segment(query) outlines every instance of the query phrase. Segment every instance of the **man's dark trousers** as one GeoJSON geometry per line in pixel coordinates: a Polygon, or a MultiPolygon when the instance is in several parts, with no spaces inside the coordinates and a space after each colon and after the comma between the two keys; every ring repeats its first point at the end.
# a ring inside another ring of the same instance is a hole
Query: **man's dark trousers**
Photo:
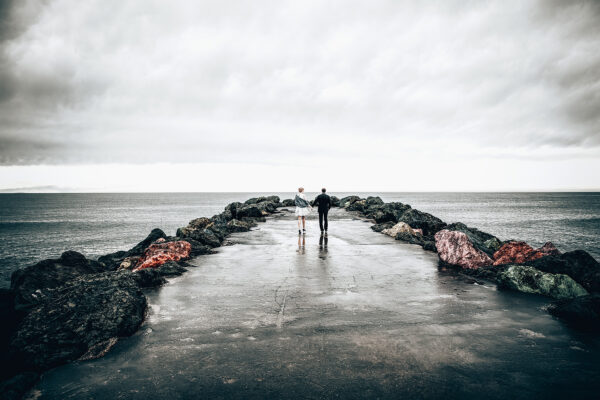
{"type": "Polygon", "coordinates": [[[318,206],[319,220],[320,227],[321,231],[328,229],[328,222],[327,215],[329,210],[331,206],[331,198],[327,194],[323,193],[315,198],[314,205],[318,206]]]}
{"type": "Polygon", "coordinates": [[[319,209],[318,211],[319,215],[319,221],[320,229],[321,231],[329,229],[328,228],[328,209],[322,209],[324,210],[319,209]]]}

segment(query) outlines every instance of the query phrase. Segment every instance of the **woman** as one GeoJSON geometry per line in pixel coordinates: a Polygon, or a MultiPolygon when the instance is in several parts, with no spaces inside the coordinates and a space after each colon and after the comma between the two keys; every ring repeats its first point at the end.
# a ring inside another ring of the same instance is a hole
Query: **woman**
{"type": "Polygon", "coordinates": [[[295,197],[295,204],[296,206],[295,215],[298,216],[298,226],[299,234],[306,233],[305,224],[306,220],[305,216],[309,214],[310,210],[310,205],[304,193],[304,188],[300,187],[295,197]],[[302,225],[302,230],[300,229],[302,225]]]}

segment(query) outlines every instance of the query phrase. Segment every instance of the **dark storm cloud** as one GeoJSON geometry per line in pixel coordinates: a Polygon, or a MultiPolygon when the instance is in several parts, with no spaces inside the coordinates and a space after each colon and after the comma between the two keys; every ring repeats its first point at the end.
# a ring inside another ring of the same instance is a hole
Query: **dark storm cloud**
{"type": "Polygon", "coordinates": [[[219,2],[160,1],[60,0],[49,2],[21,0],[0,2],[0,164],[150,162],[294,162],[325,156],[339,160],[354,160],[368,149],[383,159],[396,160],[398,148],[414,157],[504,157],[548,159],[597,156],[600,144],[600,1],[506,1],[484,2],[446,1],[435,4],[413,1],[386,1],[368,5],[360,2],[241,2],[234,8],[219,2]]]}

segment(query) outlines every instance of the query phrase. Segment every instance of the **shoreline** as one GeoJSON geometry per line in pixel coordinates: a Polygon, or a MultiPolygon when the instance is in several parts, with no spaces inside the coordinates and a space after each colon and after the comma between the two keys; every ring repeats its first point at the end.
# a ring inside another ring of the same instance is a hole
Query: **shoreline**
{"type": "MultiPolygon", "coordinates": [[[[9,351],[3,364],[15,367],[3,375],[3,393],[14,393],[13,398],[21,398],[17,387],[29,387],[35,383],[42,372],[77,359],[88,359],[100,357],[107,353],[119,338],[135,333],[144,320],[147,306],[142,289],[162,286],[166,281],[165,277],[181,275],[186,271],[186,260],[202,254],[210,254],[212,249],[226,244],[226,238],[233,232],[247,231],[282,207],[294,207],[290,199],[282,201],[276,196],[267,196],[227,205],[225,211],[210,218],[197,218],[178,230],[175,236],[167,236],[161,229],[155,229],[141,242],[128,251],[120,251],[99,257],[97,261],[88,259],[76,252],[64,252],[60,259],[42,261],[13,273],[11,290],[2,292],[2,298],[12,312],[6,316],[11,323],[2,338],[12,338],[5,345],[9,351]],[[49,326],[47,315],[62,316],[61,325],[49,326]],[[109,315],[104,315],[115,303],[124,307],[109,315]],[[98,325],[79,314],[92,315],[100,319],[98,325]],[[73,332],[85,325],[89,331],[80,332],[72,338],[73,332]],[[63,333],[71,328],[66,347],[63,333]],[[57,350],[52,342],[58,338],[61,345],[57,350]],[[148,266],[139,269],[146,261],[148,266]],[[84,303],[77,302],[83,297],[84,303]]],[[[441,268],[451,268],[479,279],[486,279],[516,290],[522,289],[517,278],[499,278],[513,265],[531,268],[531,263],[537,263],[538,268],[545,268],[539,260],[551,261],[552,268],[560,268],[562,254],[550,253],[519,263],[514,253],[512,263],[499,264],[493,267],[484,263],[473,268],[470,263],[475,256],[486,254],[489,260],[494,260],[486,241],[495,238],[494,246],[498,252],[504,246],[515,247],[511,241],[502,242],[493,236],[458,223],[448,224],[430,214],[416,210],[403,203],[385,203],[378,197],[361,198],[357,196],[349,196],[337,201],[337,206],[375,223],[372,230],[387,233],[400,241],[419,245],[429,251],[434,251],[448,262],[441,260],[441,268]],[[450,239],[461,238],[452,248],[439,252],[444,239],[437,240],[436,235],[445,230],[450,239]],[[517,280],[515,288],[510,286],[511,279],[517,280]]],[[[573,301],[567,298],[557,302],[557,310],[573,308],[573,301]]],[[[527,280],[537,272],[528,270],[527,280]]],[[[520,254],[532,251],[522,246],[520,254]]],[[[586,301],[596,304],[592,294],[586,301]]],[[[579,276],[570,278],[588,283],[579,276]]]]}

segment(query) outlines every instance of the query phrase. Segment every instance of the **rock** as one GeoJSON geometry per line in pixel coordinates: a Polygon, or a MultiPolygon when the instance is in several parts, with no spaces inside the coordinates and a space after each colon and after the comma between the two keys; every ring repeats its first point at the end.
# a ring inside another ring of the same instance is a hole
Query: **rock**
{"type": "Polygon", "coordinates": [[[227,226],[230,232],[245,232],[250,230],[250,224],[247,224],[249,223],[238,220],[235,219],[228,222],[227,226]]]}
{"type": "Polygon", "coordinates": [[[260,208],[256,205],[245,205],[236,209],[236,219],[240,219],[250,217],[262,217],[263,215],[261,208],[260,208]]]}
{"type": "Polygon", "coordinates": [[[380,197],[376,196],[368,196],[366,200],[366,202],[367,206],[380,205],[384,205],[384,203],[382,199],[380,197]]]}
{"type": "Polygon", "coordinates": [[[126,257],[120,264],[118,269],[125,269],[132,270],[138,262],[140,258],[141,257],[137,256],[135,257],[126,257]]]}
{"type": "Polygon", "coordinates": [[[199,230],[188,231],[186,236],[179,237],[184,240],[191,239],[196,241],[204,245],[211,247],[212,248],[221,246],[221,242],[217,236],[211,230],[207,229],[199,230]]]}
{"type": "Polygon", "coordinates": [[[424,236],[428,236],[433,235],[437,232],[445,228],[447,224],[438,218],[430,214],[423,212],[410,208],[398,216],[398,222],[404,222],[408,224],[413,228],[422,229],[424,236]]]}
{"type": "Polygon", "coordinates": [[[437,249],[434,241],[424,240],[422,246],[424,250],[430,251],[437,252],[437,249]]]}
{"type": "Polygon", "coordinates": [[[340,207],[340,199],[338,197],[334,196],[330,196],[331,202],[331,207],[340,207]]]}
{"type": "Polygon", "coordinates": [[[498,275],[498,287],[529,293],[539,294],[558,299],[572,298],[589,294],[584,288],[567,275],[546,273],[529,266],[517,265],[510,265],[506,270],[498,275]]]}
{"type": "Polygon", "coordinates": [[[48,290],[60,286],[69,281],[82,275],[102,272],[106,270],[105,265],[96,261],[86,259],[83,255],[74,251],[68,251],[63,253],[59,259],[46,259],[34,265],[17,270],[11,275],[11,290],[15,293],[14,304],[16,310],[25,310],[30,308],[42,301],[48,294],[48,290]]]}
{"type": "Polygon", "coordinates": [[[253,198],[246,200],[244,204],[248,205],[255,204],[259,204],[263,202],[280,203],[280,198],[277,196],[261,196],[263,197],[253,198]]]}
{"type": "Polygon", "coordinates": [[[417,234],[407,223],[403,222],[399,222],[392,227],[381,231],[382,233],[395,238],[398,233],[406,233],[412,236],[418,235],[417,234]]]}
{"type": "Polygon", "coordinates": [[[489,265],[493,263],[492,259],[484,252],[475,248],[467,235],[463,232],[457,231],[441,230],[435,234],[435,245],[441,261],[446,264],[459,266],[463,268],[478,268],[489,265]]]}
{"type": "Polygon", "coordinates": [[[229,212],[232,214],[232,218],[237,218],[237,209],[243,206],[243,203],[238,202],[234,202],[229,204],[225,207],[225,212],[229,212]]]}
{"type": "Polygon", "coordinates": [[[157,269],[160,275],[168,277],[179,276],[186,272],[187,268],[176,262],[170,261],[162,265],[157,269]]]}
{"type": "Polygon", "coordinates": [[[175,261],[184,260],[190,257],[191,249],[190,243],[183,241],[178,241],[174,242],[156,243],[150,245],[139,259],[133,271],[136,271],[147,268],[156,268],[164,264],[169,261],[175,261]]]}
{"type": "Polygon", "coordinates": [[[525,263],[541,271],[552,273],[565,274],[572,278],[590,292],[600,292],[600,264],[588,253],[582,250],[575,250],[577,251],[568,252],[558,256],[552,255],[547,256],[525,263]]]}
{"type": "Polygon", "coordinates": [[[552,255],[557,256],[561,254],[561,252],[550,242],[546,242],[543,246],[538,249],[541,252],[545,255],[552,255]]]}
{"type": "Polygon", "coordinates": [[[55,289],[50,297],[43,303],[34,309],[24,318],[11,342],[9,356],[16,371],[43,371],[76,359],[86,354],[90,357],[103,352],[114,343],[116,338],[133,334],[142,323],[147,306],[146,300],[134,276],[138,274],[126,271],[117,272],[110,271],[96,274],[89,274],[78,277],[55,289]]]}
{"type": "Polygon", "coordinates": [[[346,208],[355,202],[361,199],[360,198],[359,196],[352,195],[354,196],[348,196],[341,199],[340,200],[340,206],[346,208]]]}
{"type": "Polygon", "coordinates": [[[406,242],[412,244],[423,245],[424,243],[422,236],[423,235],[419,235],[406,231],[400,231],[402,232],[398,232],[395,236],[395,239],[398,240],[406,242]]]}
{"type": "Polygon", "coordinates": [[[279,205],[279,207],[291,207],[295,206],[295,203],[293,199],[284,199],[279,205]]]}
{"type": "Polygon", "coordinates": [[[357,211],[363,213],[365,212],[367,208],[367,204],[365,199],[361,199],[353,202],[345,208],[349,211],[357,211]]]}
{"type": "Polygon", "coordinates": [[[266,216],[276,211],[277,207],[276,203],[274,203],[269,201],[265,201],[257,204],[257,206],[261,212],[262,216],[266,216]]]}
{"type": "Polygon", "coordinates": [[[524,242],[511,241],[511,242],[505,244],[497,251],[493,255],[494,260],[494,265],[509,264],[520,264],[540,258],[544,256],[544,254],[538,250],[536,250],[524,242]]]}
{"type": "Polygon", "coordinates": [[[197,241],[190,238],[186,238],[185,241],[189,243],[190,243],[191,247],[190,257],[193,257],[206,254],[213,254],[213,251],[211,247],[201,243],[197,241]]]}
{"type": "Polygon", "coordinates": [[[394,222],[389,221],[387,222],[379,223],[371,226],[371,229],[376,232],[381,232],[386,229],[392,228],[395,225],[394,222]]]}
{"type": "Polygon", "coordinates": [[[560,300],[551,304],[548,309],[549,313],[580,329],[591,330],[600,330],[600,294],[595,294],[578,297],[571,299],[560,300]]]}

